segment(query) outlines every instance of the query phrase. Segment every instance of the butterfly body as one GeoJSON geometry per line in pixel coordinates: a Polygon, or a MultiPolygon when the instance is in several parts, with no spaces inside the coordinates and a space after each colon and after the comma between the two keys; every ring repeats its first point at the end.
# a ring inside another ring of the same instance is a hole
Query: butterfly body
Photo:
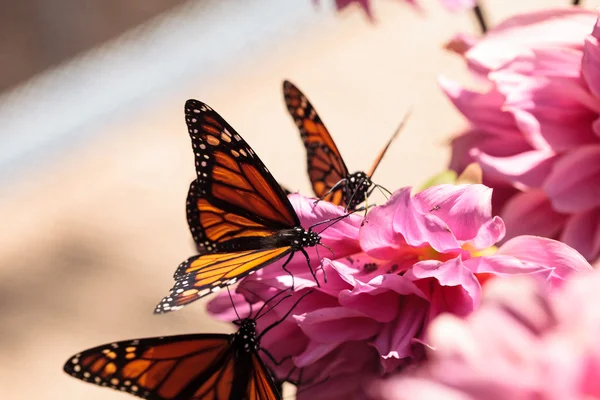
{"type": "MultiPolygon", "coordinates": [[[[188,224],[199,254],[190,258],[179,265],[174,275],[175,283],[168,295],[164,297],[155,309],[155,313],[170,312],[229,285],[254,272],[281,259],[285,260],[282,269],[299,250],[309,262],[309,258],[304,248],[320,245],[320,237],[316,232],[303,228],[296,212],[281,187],[246,141],[217,113],[207,105],[196,100],[188,100],[185,105],[186,122],[194,151],[197,178],[189,186],[186,209],[188,224]]],[[[308,268],[314,273],[309,263],[308,268]]]]}
{"type": "Polygon", "coordinates": [[[196,334],[140,339],[112,343],[90,349],[71,357],[64,367],[65,372],[81,380],[128,393],[151,400],[280,400],[281,396],[278,391],[269,372],[262,362],[258,354],[259,342],[256,331],[256,322],[252,319],[244,319],[239,322],[239,330],[233,334],[196,334]]]}
{"type": "Polygon", "coordinates": [[[300,132],[301,137],[306,149],[307,159],[307,172],[315,194],[319,198],[338,205],[344,206],[349,210],[355,210],[359,204],[365,201],[375,185],[371,179],[383,156],[398,133],[404,122],[400,126],[377,157],[372,167],[368,173],[359,171],[354,173],[350,173],[333,139],[313,106],[308,99],[295,85],[288,81],[284,81],[283,86],[284,99],[288,110],[300,132]]]}

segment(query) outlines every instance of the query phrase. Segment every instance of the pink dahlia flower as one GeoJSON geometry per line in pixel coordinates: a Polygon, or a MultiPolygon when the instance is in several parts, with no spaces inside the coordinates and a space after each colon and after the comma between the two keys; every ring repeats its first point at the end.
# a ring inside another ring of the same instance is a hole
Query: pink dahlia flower
{"type": "MultiPolygon", "coordinates": [[[[438,185],[411,196],[410,188],[398,189],[385,205],[371,209],[365,219],[355,214],[328,228],[322,234],[322,242],[334,251],[320,249],[322,260],[318,274],[320,287],[316,285],[301,254],[295,256],[288,268],[295,274],[293,279],[278,265],[269,266],[242,280],[234,296],[236,307],[242,317],[250,311],[247,301],[260,304],[284,289],[292,288],[290,297],[259,321],[258,332],[279,319],[285,319],[264,336],[260,345],[277,360],[286,360],[279,365],[267,362],[279,378],[299,382],[299,399],[352,399],[368,398],[365,390],[374,379],[407,366],[423,357],[423,334],[431,320],[443,312],[465,317],[478,308],[483,284],[491,278],[515,275],[530,275],[550,287],[559,285],[572,271],[592,269],[582,256],[564,244],[548,239],[529,236],[514,238],[498,249],[493,246],[504,236],[504,222],[491,214],[491,189],[481,185],[438,185]],[[312,292],[292,307],[308,290],[312,292]]],[[[342,208],[323,202],[313,205],[314,200],[297,195],[289,195],[304,227],[344,213],[342,208]]],[[[224,320],[236,319],[228,296],[225,292],[209,304],[209,311],[224,320]]],[[[313,268],[320,258],[312,252],[313,268]]]]}
{"type": "Polygon", "coordinates": [[[484,184],[494,188],[494,210],[506,222],[507,240],[525,233],[558,239],[576,249],[592,262],[600,257],[600,96],[600,26],[596,23],[596,13],[576,8],[543,11],[513,17],[501,24],[477,43],[459,36],[448,46],[453,49],[468,49],[464,54],[469,66],[488,84],[488,89],[482,92],[468,90],[448,79],[441,79],[442,87],[459,111],[469,120],[472,127],[452,141],[452,154],[451,168],[459,172],[474,160],[483,168],[484,184]]]}
{"type": "Polygon", "coordinates": [[[390,379],[377,386],[375,390],[383,400],[435,399],[458,400],[587,400],[600,398],[600,313],[597,308],[600,301],[600,273],[596,272],[572,280],[550,296],[537,282],[524,278],[499,280],[489,285],[481,308],[466,319],[460,319],[450,315],[441,316],[430,325],[426,341],[431,346],[428,350],[428,361],[420,368],[409,375],[390,379]]]}

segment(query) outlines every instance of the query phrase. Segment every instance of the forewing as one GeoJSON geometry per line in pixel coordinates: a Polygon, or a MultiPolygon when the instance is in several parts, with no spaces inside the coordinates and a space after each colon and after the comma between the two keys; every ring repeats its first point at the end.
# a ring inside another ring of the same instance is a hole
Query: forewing
{"type": "Polygon", "coordinates": [[[235,240],[240,246],[245,244],[249,246],[255,245],[256,241],[247,240],[240,243],[240,238],[257,238],[270,236],[278,232],[278,229],[257,222],[242,215],[220,208],[212,203],[206,198],[200,196],[198,191],[199,185],[196,180],[190,184],[186,204],[186,210],[188,225],[200,254],[209,253],[214,253],[231,250],[233,246],[231,240],[235,240]]]}
{"type": "Polygon", "coordinates": [[[336,184],[348,176],[348,170],[338,149],[333,140],[316,111],[305,95],[294,85],[288,81],[284,81],[283,87],[284,97],[288,110],[299,130],[307,152],[307,166],[309,178],[316,196],[336,204],[345,205],[341,186],[325,196],[336,184]]]}
{"type": "Polygon", "coordinates": [[[195,156],[197,177],[195,190],[197,203],[199,227],[203,229],[203,237],[198,236],[196,241],[200,247],[204,246],[208,252],[218,251],[218,247],[213,244],[226,242],[241,225],[245,232],[253,232],[258,235],[267,235],[274,230],[292,228],[300,225],[298,218],[286,195],[259,158],[238,133],[218,114],[207,105],[196,100],[188,100],[185,106],[186,120],[195,156]],[[207,213],[209,221],[214,221],[216,211],[218,219],[237,217],[234,228],[227,226],[224,230],[212,229],[217,232],[214,236],[207,228],[203,219],[203,213],[207,213]]]}
{"type": "Polygon", "coordinates": [[[231,357],[231,335],[209,335],[197,334],[132,340],[112,343],[87,350],[70,358],[64,366],[64,371],[77,378],[101,386],[105,386],[151,400],[170,400],[191,398],[190,394],[214,381],[216,376],[219,376],[231,357]]]}

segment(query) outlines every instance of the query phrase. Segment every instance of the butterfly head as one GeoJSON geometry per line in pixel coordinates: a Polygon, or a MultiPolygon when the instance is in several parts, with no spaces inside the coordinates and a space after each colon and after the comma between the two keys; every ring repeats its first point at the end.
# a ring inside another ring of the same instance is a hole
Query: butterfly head
{"type": "Polygon", "coordinates": [[[348,209],[353,210],[361,203],[365,200],[369,190],[372,187],[373,183],[367,174],[359,171],[349,175],[346,179],[346,183],[344,189],[344,195],[348,209]]]}
{"type": "Polygon", "coordinates": [[[239,322],[239,328],[235,335],[235,340],[239,341],[245,351],[249,352],[258,350],[259,344],[257,339],[256,328],[256,322],[252,319],[244,319],[239,322]]]}

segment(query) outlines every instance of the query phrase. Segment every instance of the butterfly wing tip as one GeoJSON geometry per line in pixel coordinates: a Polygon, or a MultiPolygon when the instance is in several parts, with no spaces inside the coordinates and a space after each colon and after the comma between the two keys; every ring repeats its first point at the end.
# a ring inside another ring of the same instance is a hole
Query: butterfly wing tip
{"type": "Polygon", "coordinates": [[[170,313],[170,312],[180,310],[183,306],[184,305],[173,306],[166,302],[160,302],[155,308],[153,312],[154,315],[158,315],[170,313]]]}

